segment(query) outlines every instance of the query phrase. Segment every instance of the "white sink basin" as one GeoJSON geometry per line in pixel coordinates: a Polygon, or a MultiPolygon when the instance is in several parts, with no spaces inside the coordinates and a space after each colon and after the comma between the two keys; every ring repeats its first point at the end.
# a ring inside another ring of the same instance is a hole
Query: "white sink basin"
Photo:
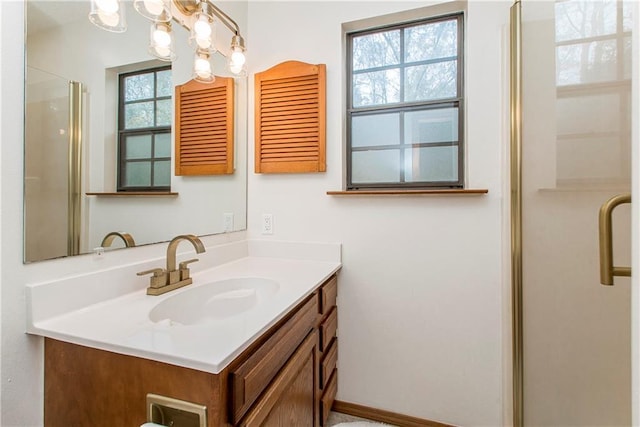
{"type": "Polygon", "coordinates": [[[203,323],[208,321],[230,317],[248,311],[278,291],[280,285],[273,280],[249,277],[221,280],[202,285],[191,287],[160,302],[149,312],[149,319],[153,322],[167,322],[171,324],[191,325],[203,323]]]}

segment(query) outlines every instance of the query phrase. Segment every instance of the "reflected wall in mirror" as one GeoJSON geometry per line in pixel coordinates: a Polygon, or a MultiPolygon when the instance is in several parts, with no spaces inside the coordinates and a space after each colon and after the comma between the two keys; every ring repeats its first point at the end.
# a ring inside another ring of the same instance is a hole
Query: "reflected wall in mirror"
{"type": "MultiPolygon", "coordinates": [[[[232,175],[174,176],[174,155],[171,160],[170,195],[139,196],[133,195],[97,196],[86,193],[115,193],[117,189],[118,147],[118,80],[120,74],[171,64],[172,86],[183,84],[191,79],[194,53],[188,41],[189,32],[174,22],[176,60],[171,63],[154,60],[148,53],[150,23],[136,12],[130,2],[125,2],[128,30],[123,33],[111,33],[95,27],[87,18],[90,8],[90,1],[26,0],[25,136],[25,164],[24,261],[28,262],[92,252],[110,232],[124,232],[131,236],[137,245],[164,242],[179,234],[205,235],[246,229],[247,78],[235,78],[235,169],[232,175]],[[79,82],[81,111],[78,131],[81,135],[80,166],[75,168],[69,162],[73,155],[70,134],[74,134],[72,94],[69,89],[71,82],[79,82]],[[78,189],[70,188],[71,172],[75,169],[79,176],[78,189]]],[[[246,2],[224,2],[222,7],[242,28],[246,28],[246,2]]],[[[214,74],[230,76],[224,55],[216,53],[213,60],[214,74]]],[[[124,239],[114,239],[108,249],[125,247],[124,239]]],[[[232,34],[228,32],[221,44],[227,44],[232,34]]]]}

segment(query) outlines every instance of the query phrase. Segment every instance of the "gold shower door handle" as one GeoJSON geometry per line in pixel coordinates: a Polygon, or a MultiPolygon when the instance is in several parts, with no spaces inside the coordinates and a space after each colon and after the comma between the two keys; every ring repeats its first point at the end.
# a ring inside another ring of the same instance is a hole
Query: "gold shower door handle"
{"type": "Polygon", "coordinates": [[[625,193],[614,196],[603,204],[600,209],[599,216],[599,237],[600,259],[600,280],[602,285],[612,286],[614,282],[613,280],[614,276],[631,276],[631,267],[615,267],[613,263],[612,226],[612,212],[619,205],[627,203],[631,203],[631,193],[625,193]]]}

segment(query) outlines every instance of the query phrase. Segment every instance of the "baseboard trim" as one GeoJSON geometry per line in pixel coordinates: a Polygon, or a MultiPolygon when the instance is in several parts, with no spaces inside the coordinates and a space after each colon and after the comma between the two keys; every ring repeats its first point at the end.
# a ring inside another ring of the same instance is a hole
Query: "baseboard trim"
{"type": "Polygon", "coordinates": [[[455,426],[434,421],[427,420],[396,413],[352,403],[335,400],[332,407],[333,411],[345,414],[368,419],[379,422],[386,423],[402,427],[453,427],[455,426]]]}

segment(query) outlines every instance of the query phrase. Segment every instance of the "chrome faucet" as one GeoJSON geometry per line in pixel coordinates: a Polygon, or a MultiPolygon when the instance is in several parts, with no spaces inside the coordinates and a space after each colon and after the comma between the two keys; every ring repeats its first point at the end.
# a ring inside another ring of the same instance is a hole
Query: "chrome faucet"
{"type": "Polygon", "coordinates": [[[135,247],[135,242],[133,238],[129,233],[121,231],[120,232],[114,231],[107,234],[103,239],[100,245],[102,247],[110,247],[115,237],[120,237],[123,241],[126,247],[135,247]]]}
{"type": "Polygon", "coordinates": [[[147,295],[160,295],[175,289],[191,284],[192,280],[189,269],[187,265],[199,259],[192,259],[185,261],[179,263],[178,268],[176,268],[176,254],[178,245],[181,241],[186,240],[190,242],[194,247],[197,253],[201,253],[205,252],[205,247],[199,238],[191,234],[186,235],[181,235],[177,236],[171,240],[167,248],[166,265],[166,270],[157,268],[137,273],[138,275],[153,274],[150,280],[150,285],[147,289],[147,295]]]}

